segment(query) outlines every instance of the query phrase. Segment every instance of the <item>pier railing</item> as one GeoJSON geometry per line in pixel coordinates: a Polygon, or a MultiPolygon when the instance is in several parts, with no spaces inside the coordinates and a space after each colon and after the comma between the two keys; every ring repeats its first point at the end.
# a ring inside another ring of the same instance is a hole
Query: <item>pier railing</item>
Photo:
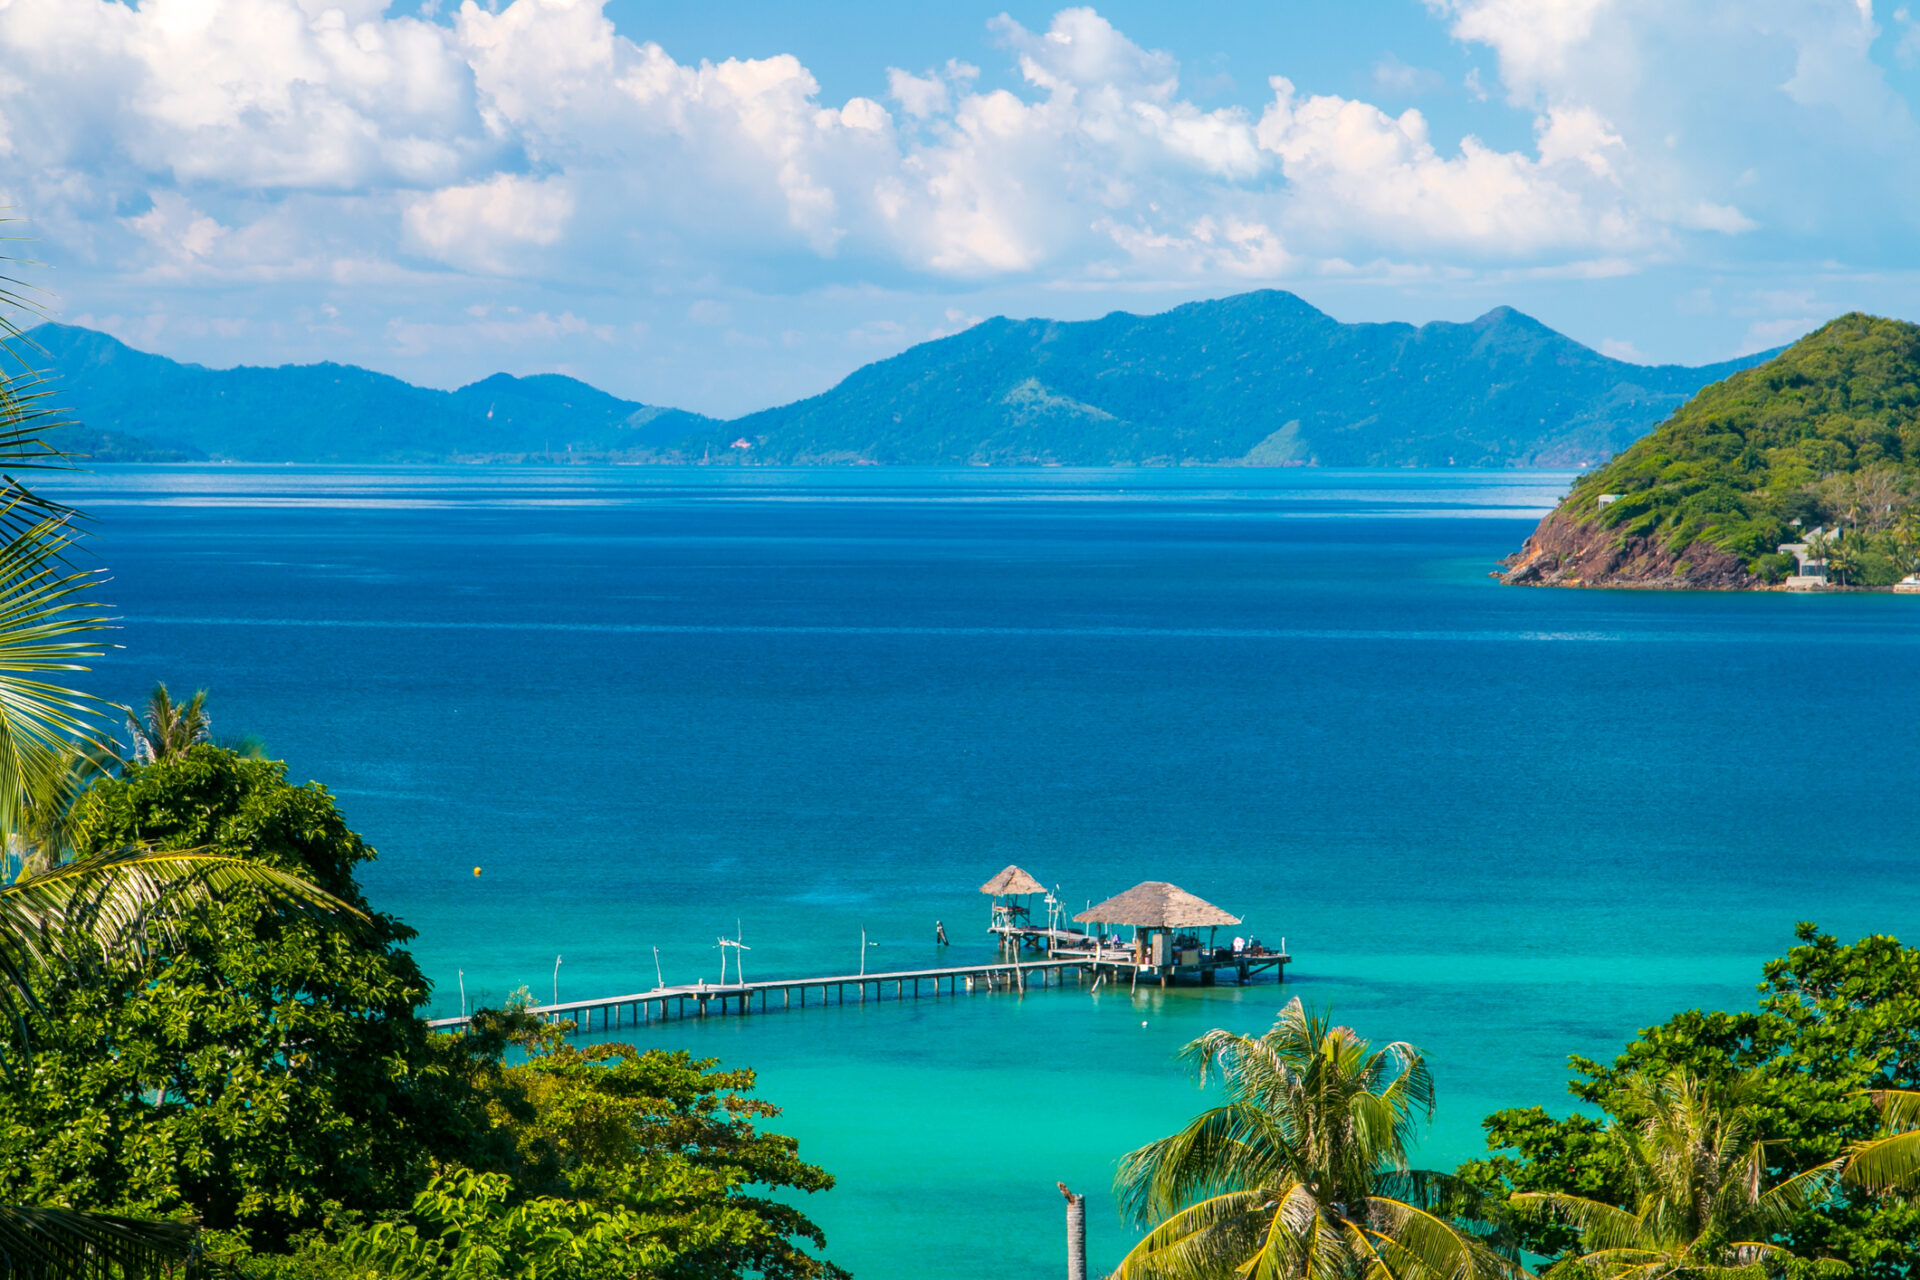
{"type": "MultiPolygon", "coordinates": [[[[782,979],[718,985],[699,983],[602,998],[530,1006],[525,1012],[549,1022],[574,1021],[581,1032],[598,1029],[610,1030],[686,1016],[739,1015],[770,1010],[776,997],[779,1008],[806,1007],[811,993],[817,993],[814,1004],[867,1003],[869,986],[874,1001],[890,998],[897,1000],[970,994],[978,990],[1023,990],[1064,984],[1069,973],[1081,982],[1096,961],[1089,955],[1068,959],[1051,959],[862,974],[782,979]],[[848,987],[857,993],[854,1001],[847,1000],[848,987]]],[[[464,1027],[471,1019],[464,1016],[433,1020],[429,1025],[440,1030],[464,1027]]]]}
{"type": "MultiPolygon", "coordinates": [[[[1065,985],[1070,975],[1075,984],[1139,977],[1145,968],[1127,947],[1098,947],[1084,951],[1058,952],[1048,958],[876,973],[780,979],[716,985],[702,983],[664,987],[622,995],[531,1006],[525,1012],[551,1023],[572,1022],[578,1032],[611,1031],[626,1026],[644,1026],[677,1018],[746,1014],[807,1006],[810,996],[820,1005],[845,1005],[851,987],[858,1003],[873,1001],[950,997],[985,991],[1019,991],[1065,985]]],[[[1220,970],[1237,970],[1240,981],[1271,968],[1283,979],[1288,956],[1269,954],[1233,963],[1216,964],[1201,971],[1202,981],[1210,984],[1220,970]]],[[[447,1030],[463,1028],[472,1020],[465,1015],[430,1021],[430,1027],[447,1030]]],[[[1158,969],[1161,984],[1166,985],[1168,971],[1158,969]]]]}

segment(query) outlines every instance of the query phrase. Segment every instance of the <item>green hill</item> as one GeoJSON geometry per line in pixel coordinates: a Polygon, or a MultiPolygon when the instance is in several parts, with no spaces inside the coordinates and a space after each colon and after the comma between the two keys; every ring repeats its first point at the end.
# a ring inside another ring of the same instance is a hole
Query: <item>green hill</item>
{"type": "Polygon", "coordinates": [[[1342,323],[1286,291],[1265,290],[1184,305],[1152,316],[1118,312],[1087,322],[997,318],[862,368],[822,395],[740,418],[673,446],[682,457],[721,456],[737,437],[752,442],[746,461],[956,464],[1226,462],[1336,466],[1588,466],[1623,449],[1704,385],[1765,357],[1700,368],[1634,365],[1611,359],[1506,306],[1468,323],[1342,323]]]}
{"type": "Polygon", "coordinates": [[[1780,579],[1793,565],[1776,548],[1815,528],[1840,531],[1831,567],[1851,585],[1886,585],[1920,565],[1920,326],[1856,313],[1836,319],[1765,363],[1705,388],[1656,429],[1601,468],[1581,478],[1511,564],[1508,581],[1602,585],[1751,586],[1780,579]]]}

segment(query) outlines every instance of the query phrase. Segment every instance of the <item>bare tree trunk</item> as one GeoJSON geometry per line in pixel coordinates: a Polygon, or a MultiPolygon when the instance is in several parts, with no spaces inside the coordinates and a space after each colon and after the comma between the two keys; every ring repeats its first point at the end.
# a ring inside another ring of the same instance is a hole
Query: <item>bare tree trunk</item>
{"type": "Polygon", "coordinates": [[[1085,1209],[1084,1196],[1070,1193],[1063,1184],[1057,1184],[1067,1200],[1066,1218],[1068,1280],[1087,1280],[1087,1272],[1085,1252],[1085,1209]]]}

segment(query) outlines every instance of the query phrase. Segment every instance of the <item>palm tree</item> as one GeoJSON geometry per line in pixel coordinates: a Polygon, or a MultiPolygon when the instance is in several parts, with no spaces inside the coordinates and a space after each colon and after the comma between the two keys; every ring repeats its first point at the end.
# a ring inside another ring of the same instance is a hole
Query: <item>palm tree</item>
{"type": "Polygon", "coordinates": [[[1408,1169],[1407,1143],[1434,1103],[1431,1079],[1420,1051],[1400,1041],[1375,1051],[1350,1028],[1330,1026],[1327,1016],[1307,1011],[1296,997],[1266,1034],[1256,1037],[1215,1030],[1189,1044],[1182,1053],[1204,1082],[1217,1068],[1226,1100],[1197,1117],[1178,1133],[1132,1152],[1123,1160],[1116,1185],[1123,1208],[1135,1222],[1153,1227],[1114,1272],[1116,1279],[1234,1277],[1256,1280],[1374,1280],[1415,1275],[1467,1280],[1518,1274],[1518,1268],[1477,1235],[1434,1211],[1440,1195],[1456,1189],[1448,1176],[1408,1169]]]}
{"type": "Polygon", "coordinates": [[[1824,572],[1834,548],[1834,537],[1823,529],[1817,528],[1805,536],[1804,540],[1808,560],[1820,563],[1824,572]]]}
{"type": "Polygon", "coordinates": [[[1547,1274],[1587,1280],[1757,1280],[1782,1273],[1795,1256],[1773,1239],[1795,1216],[1830,1199],[1836,1189],[1841,1162],[1831,1161],[1765,1189],[1767,1143],[1760,1137],[1750,1078],[1708,1084],[1677,1068],[1660,1076],[1630,1077],[1621,1111],[1645,1118],[1634,1124],[1618,1122],[1608,1131],[1632,1185],[1633,1207],[1628,1209],[1565,1193],[1516,1193],[1508,1202],[1518,1214],[1560,1221],[1580,1231],[1582,1253],[1561,1262],[1547,1274]]]}
{"type": "Polygon", "coordinates": [[[1836,531],[1828,558],[1830,568],[1839,575],[1842,585],[1846,585],[1849,575],[1857,573],[1860,563],[1860,535],[1848,538],[1845,529],[1836,531]]]}
{"type": "Polygon", "coordinates": [[[211,740],[209,718],[205,708],[207,689],[197,690],[185,704],[173,701],[165,684],[159,682],[150,694],[143,717],[128,716],[128,725],[133,745],[134,763],[149,764],[183,755],[194,746],[211,740]]]}

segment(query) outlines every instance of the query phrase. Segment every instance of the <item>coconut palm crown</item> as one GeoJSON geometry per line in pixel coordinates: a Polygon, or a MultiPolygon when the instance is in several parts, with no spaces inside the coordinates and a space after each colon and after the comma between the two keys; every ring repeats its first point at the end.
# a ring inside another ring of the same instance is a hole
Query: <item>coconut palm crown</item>
{"type": "Polygon", "coordinates": [[[206,709],[207,689],[198,690],[184,703],[174,701],[165,683],[158,683],[150,694],[143,714],[137,718],[129,713],[128,726],[133,746],[133,760],[139,764],[150,764],[183,756],[194,746],[211,740],[211,723],[206,709]]]}
{"type": "Polygon", "coordinates": [[[1423,1056],[1411,1045],[1397,1041],[1379,1049],[1294,999],[1268,1032],[1256,1037],[1215,1030],[1187,1045],[1182,1055],[1205,1083],[1216,1071],[1226,1099],[1175,1134],[1132,1152],[1122,1162],[1116,1187],[1124,1212],[1151,1230],[1114,1272],[1116,1279],[1234,1277],[1258,1280],[1476,1280],[1520,1274],[1481,1234],[1437,1212],[1440,1197],[1456,1191],[1449,1176],[1409,1169],[1407,1147],[1433,1108],[1433,1084],[1423,1056]]]}
{"type": "MultiPolygon", "coordinates": [[[[1774,1239],[1800,1215],[1834,1198],[1843,1161],[1830,1161],[1767,1188],[1767,1144],[1760,1133],[1749,1078],[1709,1082],[1677,1069],[1664,1074],[1630,1077],[1619,1111],[1643,1118],[1636,1123],[1617,1123],[1608,1131],[1633,1187],[1631,1210],[1567,1193],[1518,1193],[1508,1202],[1516,1212],[1562,1222],[1581,1232],[1580,1251],[1546,1273],[1567,1280],[1761,1280],[1784,1273],[1797,1258],[1774,1239]]],[[[1840,1263],[1803,1263],[1803,1273],[1846,1272],[1840,1263]]]]}

